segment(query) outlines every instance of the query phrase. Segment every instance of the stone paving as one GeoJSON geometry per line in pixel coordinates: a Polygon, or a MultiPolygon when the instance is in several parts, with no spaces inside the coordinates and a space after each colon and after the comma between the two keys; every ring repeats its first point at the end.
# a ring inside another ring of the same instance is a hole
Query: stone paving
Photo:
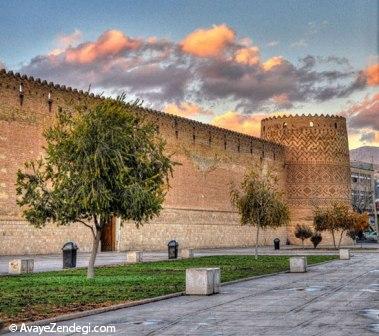
{"type": "MultiPolygon", "coordinates": [[[[351,260],[345,261],[339,260],[311,267],[307,273],[297,274],[285,273],[223,286],[220,294],[206,297],[194,296],[183,296],[143,305],[118,310],[59,323],[58,326],[70,326],[74,324],[82,326],[115,326],[117,333],[105,333],[109,335],[224,335],[313,336],[319,335],[338,336],[352,335],[356,336],[373,335],[379,331],[379,262],[377,253],[356,253],[351,260]]],[[[58,335],[80,335],[69,332],[58,335]]]]}
{"type": "MultiPolygon", "coordinates": [[[[0,256],[0,275],[8,274],[8,265],[10,261],[16,258],[34,258],[34,272],[40,272],[58,270],[62,269],[62,254],[51,254],[49,255],[5,256],[0,256]]],[[[284,246],[279,250],[275,251],[271,246],[259,247],[259,254],[264,255],[314,255],[318,254],[323,255],[334,255],[339,253],[332,249],[319,249],[307,248],[303,250],[297,246],[284,246]]],[[[219,249],[203,249],[195,250],[194,255],[195,257],[215,255],[254,255],[254,248],[221,248],[219,249]]],[[[104,265],[121,264],[127,262],[126,252],[101,252],[97,254],[96,266],[104,265]]],[[[152,251],[143,253],[143,261],[148,261],[167,260],[168,256],[166,251],[152,251]]],[[[78,253],[77,263],[77,267],[87,267],[90,253],[78,253]]],[[[368,249],[379,252],[379,244],[365,244],[363,251],[368,249]]],[[[354,251],[360,252],[359,247],[354,251]]]]}

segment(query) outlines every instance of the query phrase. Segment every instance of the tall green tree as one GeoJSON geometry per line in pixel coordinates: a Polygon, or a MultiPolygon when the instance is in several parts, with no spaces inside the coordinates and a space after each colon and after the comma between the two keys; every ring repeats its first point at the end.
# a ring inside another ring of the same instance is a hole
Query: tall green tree
{"type": "Polygon", "coordinates": [[[258,168],[253,168],[251,171],[247,172],[239,188],[232,186],[231,193],[231,202],[239,212],[241,225],[250,225],[256,227],[255,259],[258,259],[258,246],[260,229],[274,228],[286,225],[290,219],[288,206],[283,202],[283,194],[277,188],[277,179],[274,174],[270,172],[264,173],[258,168]]]}
{"type": "Polygon", "coordinates": [[[60,109],[53,125],[44,132],[46,142],[44,156],[38,160],[27,162],[25,171],[18,170],[17,183],[18,204],[22,207],[24,217],[33,225],[38,228],[45,226],[49,221],[61,225],[68,225],[72,223],[80,223],[88,227],[93,239],[93,245],[87,273],[88,278],[94,278],[94,265],[101,235],[114,215],[123,221],[132,220],[138,226],[158,215],[168,188],[168,179],[172,171],[174,163],[169,156],[165,154],[165,142],[157,133],[156,127],[142,118],[136,111],[137,104],[126,104],[123,95],[116,100],[106,100],[85,110],[80,108],[75,114],[60,109]]]}

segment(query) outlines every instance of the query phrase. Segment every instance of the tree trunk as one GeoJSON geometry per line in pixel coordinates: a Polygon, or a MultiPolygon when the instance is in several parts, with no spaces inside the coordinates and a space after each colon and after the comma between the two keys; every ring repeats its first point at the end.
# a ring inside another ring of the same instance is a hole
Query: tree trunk
{"type": "Polygon", "coordinates": [[[304,249],[304,239],[302,239],[302,249],[304,249]]]}
{"type": "Polygon", "coordinates": [[[340,237],[338,244],[338,250],[340,247],[341,243],[344,231],[342,231],[340,237]]]}
{"type": "Polygon", "coordinates": [[[94,266],[98,249],[99,244],[101,236],[101,230],[100,228],[96,228],[96,233],[94,238],[93,239],[93,244],[90,258],[87,271],[87,278],[89,279],[94,278],[94,266]]]}
{"type": "Polygon", "coordinates": [[[259,226],[260,228],[259,224],[257,224],[256,237],[255,255],[255,258],[257,261],[258,257],[258,248],[259,232],[259,226]]]}
{"type": "Polygon", "coordinates": [[[334,230],[332,230],[331,233],[332,235],[334,248],[337,249],[336,244],[334,230]]]}

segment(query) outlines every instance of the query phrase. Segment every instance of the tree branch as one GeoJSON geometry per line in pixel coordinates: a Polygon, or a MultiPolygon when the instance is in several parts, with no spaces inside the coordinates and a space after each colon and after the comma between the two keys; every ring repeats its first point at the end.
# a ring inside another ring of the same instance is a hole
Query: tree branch
{"type": "Polygon", "coordinates": [[[80,220],[78,220],[76,221],[84,225],[89,228],[90,228],[94,238],[95,238],[95,234],[94,230],[92,226],[80,220]]]}
{"type": "Polygon", "coordinates": [[[97,230],[101,230],[101,225],[99,223],[98,219],[96,215],[94,215],[94,218],[95,226],[97,230]]]}

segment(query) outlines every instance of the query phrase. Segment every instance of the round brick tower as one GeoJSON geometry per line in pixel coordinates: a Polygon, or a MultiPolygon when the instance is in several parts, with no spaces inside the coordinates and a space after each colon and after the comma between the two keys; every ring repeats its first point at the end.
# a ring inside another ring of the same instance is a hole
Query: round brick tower
{"type": "MultiPolygon", "coordinates": [[[[288,237],[291,243],[298,242],[293,234],[294,228],[297,224],[304,224],[312,226],[314,206],[326,206],[336,200],[350,203],[350,166],[346,122],[345,118],[338,116],[302,116],[286,116],[263,119],[261,123],[261,137],[281,144],[285,146],[286,182],[286,194],[291,213],[291,223],[288,228],[288,237]]],[[[323,243],[330,243],[327,235],[323,234],[323,243]]]]}

